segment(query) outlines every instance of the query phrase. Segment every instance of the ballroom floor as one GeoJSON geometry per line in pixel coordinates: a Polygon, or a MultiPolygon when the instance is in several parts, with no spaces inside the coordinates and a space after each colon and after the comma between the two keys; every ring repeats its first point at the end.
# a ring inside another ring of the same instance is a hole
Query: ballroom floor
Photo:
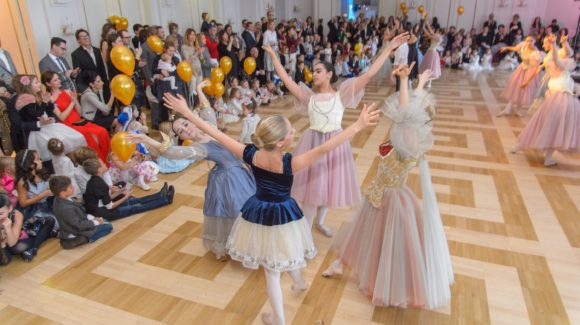
{"type": "MultiPolygon", "coordinates": [[[[435,120],[436,144],[428,157],[450,249],[455,275],[452,302],[447,309],[429,311],[417,309],[374,308],[357,288],[353,274],[347,271],[341,279],[324,279],[320,274],[335,257],[328,250],[332,240],[315,231],[313,236],[320,253],[303,272],[311,287],[305,293],[297,294],[290,291],[290,277],[282,276],[287,324],[351,324],[580,324],[580,156],[556,155],[558,166],[545,168],[541,153],[509,154],[518,133],[530,117],[495,118],[495,114],[506,104],[499,96],[508,74],[504,72],[472,74],[448,70],[432,87],[438,101],[438,114],[435,120]]],[[[261,324],[260,312],[270,311],[263,272],[244,270],[237,261],[219,262],[201,244],[204,190],[210,165],[201,161],[180,174],[164,175],[160,178],[176,186],[177,195],[172,206],[115,222],[113,233],[98,242],[70,251],[63,251],[54,239],[42,247],[33,263],[25,264],[18,257],[9,267],[0,267],[0,324],[261,324]]],[[[372,179],[377,165],[376,150],[386,137],[389,123],[384,118],[377,127],[360,133],[352,141],[358,176],[364,189],[372,179]]],[[[293,111],[290,97],[260,110],[261,115],[280,113],[286,114],[300,134],[308,126],[308,118],[293,111]]],[[[366,88],[365,102],[381,101],[393,88],[373,83],[366,88]]],[[[352,211],[330,210],[327,224],[336,230],[352,211]]],[[[407,182],[417,193],[419,189],[418,169],[414,169],[407,182]]],[[[345,126],[357,119],[358,111],[350,110],[345,113],[345,126]]],[[[228,127],[228,134],[238,137],[242,122],[228,127]]]]}

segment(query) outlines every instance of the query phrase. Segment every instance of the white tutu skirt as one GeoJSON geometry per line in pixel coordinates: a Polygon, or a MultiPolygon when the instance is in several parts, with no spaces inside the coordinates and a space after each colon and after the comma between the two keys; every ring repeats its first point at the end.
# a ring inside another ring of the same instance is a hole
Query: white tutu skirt
{"type": "Polygon", "coordinates": [[[317,252],[311,234],[311,228],[308,222],[304,217],[298,220],[279,225],[267,226],[250,222],[238,216],[234,224],[229,238],[226,247],[231,258],[242,263],[244,267],[252,269],[257,269],[260,265],[268,270],[276,272],[284,272],[294,270],[305,267],[307,259],[313,259],[317,252]]]}
{"type": "Polygon", "coordinates": [[[79,132],[61,123],[53,123],[42,127],[39,131],[31,131],[28,138],[28,148],[39,152],[42,161],[47,161],[53,159],[47,147],[48,141],[52,138],[57,138],[63,142],[65,148],[64,153],[67,154],[80,147],[87,146],[87,143],[84,136],[79,132]]]}

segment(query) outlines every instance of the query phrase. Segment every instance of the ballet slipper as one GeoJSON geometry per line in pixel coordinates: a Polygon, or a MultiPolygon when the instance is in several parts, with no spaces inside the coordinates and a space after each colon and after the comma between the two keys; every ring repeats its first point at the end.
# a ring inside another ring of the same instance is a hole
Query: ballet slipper
{"type": "Polygon", "coordinates": [[[525,117],[527,114],[527,112],[525,111],[516,111],[516,115],[519,117],[525,117]]]}
{"type": "Polygon", "coordinates": [[[341,268],[334,268],[332,265],[322,273],[323,278],[324,277],[329,278],[337,276],[338,277],[343,275],[343,269],[341,268]]]}
{"type": "Polygon", "coordinates": [[[328,237],[332,237],[333,236],[333,232],[332,229],[327,226],[323,224],[316,224],[316,226],[317,230],[321,232],[324,236],[328,237]]]}
{"type": "Polygon", "coordinates": [[[557,165],[557,161],[552,158],[546,158],[544,162],[544,166],[549,167],[557,165]]]}
{"type": "Polygon", "coordinates": [[[295,284],[297,283],[292,284],[291,289],[292,291],[297,292],[306,291],[308,288],[309,287],[307,282],[304,280],[302,280],[300,284],[295,284]]]}
{"type": "Polygon", "coordinates": [[[501,111],[495,116],[497,117],[501,117],[505,115],[509,115],[513,113],[511,103],[507,103],[509,104],[501,111]]]}
{"type": "Polygon", "coordinates": [[[276,324],[274,319],[274,315],[271,313],[267,313],[265,312],[261,314],[261,319],[264,324],[269,325],[274,325],[276,324]]]}

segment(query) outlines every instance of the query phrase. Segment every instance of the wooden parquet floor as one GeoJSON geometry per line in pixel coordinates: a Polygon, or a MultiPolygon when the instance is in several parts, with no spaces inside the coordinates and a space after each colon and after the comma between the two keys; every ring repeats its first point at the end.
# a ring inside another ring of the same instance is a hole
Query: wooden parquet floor
{"type": "MultiPolygon", "coordinates": [[[[499,96],[508,74],[501,72],[475,75],[446,70],[442,78],[434,83],[433,89],[438,101],[438,114],[435,120],[436,143],[428,158],[448,240],[456,279],[450,306],[441,310],[374,308],[357,288],[354,275],[347,271],[341,279],[322,279],[321,273],[335,257],[329,250],[331,240],[314,231],[314,238],[320,253],[303,272],[310,286],[307,292],[299,294],[291,292],[289,276],[282,277],[287,321],[293,324],[349,324],[580,324],[580,157],[557,154],[558,166],[545,169],[541,153],[510,154],[509,149],[515,145],[517,135],[529,118],[496,118],[495,114],[506,104],[499,96]]],[[[180,174],[163,175],[161,179],[171,182],[177,189],[174,205],[115,222],[113,233],[98,242],[70,251],[63,251],[55,239],[44,245],[33,263],[27,265],[17,258],[7,267],[0,268],[0,324],[261,324],[259,313],[270,310],[262,271],[248,271],[235,261],[219,262],[201,244],[204,190],[210,165],[201,161],[180,174]]],[[[376,156],[378,145],[385,139],[389,123],[385,118],[376,128],[359,133],[352,141],[358,176],[364,189],[372,179],[378,162],[376,156]]],[[[285,98],[259,112],[263,116],[275,113],[286,114],[300,134],[308,125],[307,117],[293,111],[291,98],[285,98]]],[[[384,85],[368,85],[364,102],[380,101],[393,90],[384,85]]],[[[327,224],[337,230],[351,210],[330,210],[327,224]]],[[[408,180],[409,185],[419,194],[418,170],[414,170],[408,180]]],[[[356,109],[345,112],[344,125],[351,123],[359,116],[356,109]]],[[[241,127],[240,123],[229,127],[229,134],[237,137],[241,127]]]]}

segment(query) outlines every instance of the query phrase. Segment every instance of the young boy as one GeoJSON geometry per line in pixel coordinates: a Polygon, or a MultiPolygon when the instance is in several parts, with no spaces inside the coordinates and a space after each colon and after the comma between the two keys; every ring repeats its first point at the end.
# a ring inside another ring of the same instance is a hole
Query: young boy
{"type": "Polygon", "coordinates": [[[97,159],[88,159],[82,164],[85,170],[91,177],[87,184],[84,200],[86,207],[88,213],[105,219],[111,221],[115,220],[161,207],[172,203],[175,191],[174,187],[165,183],[160,191],[154,194],[143,197],[137,198],[131,196],[132,192],[131,189],[118,200],[113,202],[110,195],[110,191],[109,187],[102,177],[107,170],[107,166],[103,164],[97,159]]]}
{"type": "Polygon", "coordinates": [[[61,246],[65,249],[71,249],[89,242],[93,242],[108,234],[112,231],[112,225],[101,218],[96,218],[86,213],[81,204],[77,203],[72,199],[74,195],[74,189],[70,178],[66,176],[53,176],[49,182],[49,187],[55,198],[53,205],[53,213],[59,221],[60,227],[59,237],[61,246]]]}

